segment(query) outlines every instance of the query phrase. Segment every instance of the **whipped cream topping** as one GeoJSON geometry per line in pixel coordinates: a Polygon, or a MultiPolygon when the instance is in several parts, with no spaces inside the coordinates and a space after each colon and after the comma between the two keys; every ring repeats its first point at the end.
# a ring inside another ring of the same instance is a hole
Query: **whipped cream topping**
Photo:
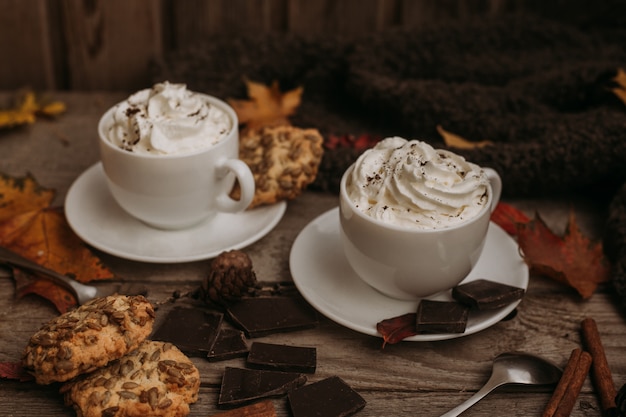
{"type": "Polygon", "coordinates": [[[477,215],[488,202],[487,188],[489,181],[483,170],[477,165],[466,161],[463,157],[446,150],[437,150],[425,142],[394,137],[381,140],[375,147],[364,152],[358,159],[350,176],[346,182],[347,195],[363,213],[391,225],[423,229],[435,229],[449,227],[466,221],[477,215]]]}
{"type": "Polygon", "coordinates": [[[188,90],[185,84],[176,84],[165,82],[156,84],[151,88],[142,90],[133,94],[115,107],[110,124],[106,132],[107,138],[113,143],[125,150],[144,154],[169,155],[195,152],[210,147],[227,135],[233,126],[229,116],[221,109],[210,103],[201,95],[188,90]]]}

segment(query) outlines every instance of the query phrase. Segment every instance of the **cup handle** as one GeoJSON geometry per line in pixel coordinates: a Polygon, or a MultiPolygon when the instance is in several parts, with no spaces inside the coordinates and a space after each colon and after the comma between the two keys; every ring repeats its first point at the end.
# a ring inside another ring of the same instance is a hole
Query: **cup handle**
{"type": "Polygon", "coordinates": [[[239,184],[241,192],[239,200],[232,199],[227,193],[219,195],[216,201],[218,210],[224,212],[236,213],[245,210],[250,204],[254,196],[255,190],[255,183],[253,175],[247,164],[240,160],[236,159],[225,159],[218,165],[217,174],[220,178],[227,175],[229,171],[233,172],[239,184]]]}
{"type": "Polygon", "coordinates": [[[490,168],[483,168],[483,170],[486,174],[491,186],[492,191],[491,208],[492,213],[498,204],[501,196],[502,190],[502,182],[500,177],[498,173],[494,169],[490,168]]]}

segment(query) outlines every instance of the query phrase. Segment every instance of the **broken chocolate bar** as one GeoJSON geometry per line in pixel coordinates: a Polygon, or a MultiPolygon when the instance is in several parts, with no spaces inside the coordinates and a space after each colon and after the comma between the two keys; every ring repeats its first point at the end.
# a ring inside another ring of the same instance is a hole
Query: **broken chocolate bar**
{"type": "Polygon", "coordinates": [[[311,416],[338,417],[345,417],[353,415],[365,407],[366,401],[339,377],[335,376],[295,389],[288,394],[288,398],[293,417],[307,417],[311,416]]]}
{"type": "Polygon", "coordinates": [[[205,356],[211,351],[218,335],[223,318],[223,314],[198,308],[174,308],[168,312],[161,325],[156,329],[150,339],[153,340],[173,343],[182,351],[191,356],[205,356]]]}
{"type": "Polygon", "coordinates": [[[469,307],[457,302],[437,301],[424,299],[420,301],[417,309],[416,320],[416,329],[417,333],[463,333],[465,330],[469,313],[469,307]]]}
{"type": "Polygon", "coordinates": [[[228,307],[227,312],[232,321],[245,332],[249,338],[260,337],[275,333],[305,329],[314,327],[318,323],[316,312],[300,297],[255,297],[251,298],[244,298],[228,307]]]}
{"type": "Polygon", "coordinates": [[[267,369],[292,372],[314,373],[316,369],[316,348],[274,344],[268,343],[254,342],[251,346],[246,362],[249,367],[259,369],[267,369]]]}
{"type": "Polygon", "coordinates": [[[480,279],[456,286],[452,291],[452,295],[454,299],[475,309],[482,310],[495,309],[503,307],[522,298],[525,292],[524,289],[484,279],[480,279]]]}
{"type": "Polygon", "coordinates": [[[235,406],[240,405],[263,398],[280,396],[285,394],[291,390],[305,384],[307,377],[299,373],[261,370],[255,370],[240,368],[226,367],[223,376],[218,402],[218,406],[235,406]]]}
{"type": "Polygon", "coordinates": [[[244,357],[249,351],[243,332],[239,330],[222,328],[220,331],[211,351],[207,354],[207,359],[214,362],[231,359],[237,357],[244,357]]]}

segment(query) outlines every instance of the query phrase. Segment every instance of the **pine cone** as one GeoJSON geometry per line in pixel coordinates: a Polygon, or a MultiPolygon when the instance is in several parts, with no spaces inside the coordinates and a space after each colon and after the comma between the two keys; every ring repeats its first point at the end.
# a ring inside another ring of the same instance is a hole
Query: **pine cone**
{"type": "Polygon", "coordinates": [[[208,275],[203,282],[202,288],[205,301],[214,303],[223,304],[240,299],[244,295],[256,284],[256,277],[252,267],[252,263],[248,255],[241,251],[235,250],[223,252],[214,259],[211,264],[211,269],[208,275]]]}

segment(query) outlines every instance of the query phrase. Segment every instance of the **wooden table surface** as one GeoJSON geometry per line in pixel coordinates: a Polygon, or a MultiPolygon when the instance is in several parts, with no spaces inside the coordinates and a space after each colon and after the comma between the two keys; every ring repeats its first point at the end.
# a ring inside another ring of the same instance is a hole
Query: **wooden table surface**
{"type": "MultiPolygon", "coordinates": [[[[616,388],[626,383],[626,326],[623,313],[615,303],[609,286],[601,287],[591,299],[583,301],[571,290],[542,277],[531,276],[528,290],[514,317],[475,334],[455,339],[432,342],[405,342],[381,348],[381,339],[350,330],[322,316],[317,328],[263,337],[258,340],[317,347],[318,363],[316,374],[309,376],[310,382],[337,374],[365,398],[367,404],[358,416],[438,416],[470,397],[488,378],[493,358],[504,351],[523,351],[541,355],[564,367],[572,349],[580,346],[580,321],[590,316],[597,321],[616,388]]],[[[98,161],[96,126],[99,117],[108,107],[127,95],[114,93],[53,93],[52,97],[65,101],[68,112],[57,120],[39,120],[32,126],[0,132],[0,172],[14,176],[31,173],[41,185],[57,190],[55,204],[62,205],[69,186],[85,170],[98,161]]],[[[274,230],[257,242],[244,249],[252,259],[258,279],[262,281],[291,281],[288,260],[291,247],[300,230],[316,217],[337,205],[336,195],[308,191],[289,204],[285,215],[274,230]]],[[[17,362],[30,337],[45,322],[58,314],[51,305],[33,296],[16,299],[13,280],[0,276],[0,362],[17,362]]],[[[178,264],[152,264],[126,260],[97,252],[117,276],[149,286],[148,298],[155,303],[164,303],[175,290],[185,292],[197,287],[208,270],[209,260],[178,264]]],[[[17,382],[0,378],[0,416],[73,416],[73,410],[64,406],[57,386],[39,386],[32,382],[17,382]]],[[[565,200],[555,201],[521,200],[509,202],[532,216],[536,209],[554,230],[561,232],[565,229],[570,208],[574,208],[584,233],[594,238],[602,236],[603,208],[589,201],[565,200]]],[[[539,415],[550,398],[550,390],[501,388],[465,413],[469,416],[526,416],[539,415]]],[[[244,366],[242,358],[221,362],[209,362],[202,358],[192,358],[200,371],[202,383],[198,402],[191,407],[191,416],[209,416],[218,412],[216,405],[224,366],[244,366]]],[[[601,416],[600,406],[590,378],[586,379],[572,416],[601,416]]],[[[273,399],[279,416],[289,416],[286,398],[273,399]]],[[[158,310],[157,320],[171,304],[165,303],[158,310]]],[[[5,92],[0,98],[3,102],[8,96],[5,92]]]]}

